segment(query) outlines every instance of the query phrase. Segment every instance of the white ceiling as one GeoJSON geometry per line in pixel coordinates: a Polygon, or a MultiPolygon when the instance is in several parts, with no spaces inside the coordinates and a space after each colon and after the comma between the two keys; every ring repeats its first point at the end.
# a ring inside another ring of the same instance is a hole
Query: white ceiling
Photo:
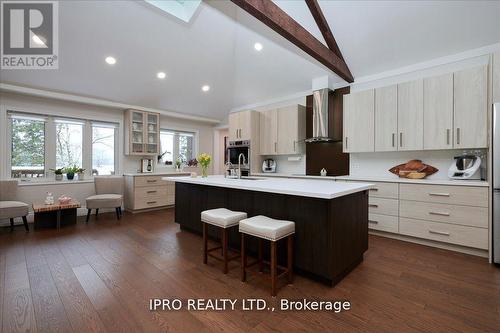
{"type": "MultiPolygon", "coordinates": [[[[223,119],[231,108],[289,95],[310,89],[312,79],[331,73],[318,63],[232,3],[219,1],[205,1],[188,24],[143,2],[125,1],[60,1],[59,70],[0,70],[1,82],[66,92],[148,107],[223,119]],[[117,57],[117,65],[109,66],[103,60],[108,54],[117,57]],[[155,75],[159,70],[167,73],[166,80],[158,80],[155,75]],[[257,41],[264,45],[262,52],[256,52],[252,46],[257,41]],[[212,86],[210,92],[204,94],[200,87],[205,84],[212,86]]],[[[500,42],[500,2],[490,1],[451,2],[423,1],[401,2],[393,1],[319,1],[345,59],[355,78],[373,74],[500,42]]],[[[276,3],[322,41],[322,37],[304,2],[300,1],[276,1],[276,3]]]]}

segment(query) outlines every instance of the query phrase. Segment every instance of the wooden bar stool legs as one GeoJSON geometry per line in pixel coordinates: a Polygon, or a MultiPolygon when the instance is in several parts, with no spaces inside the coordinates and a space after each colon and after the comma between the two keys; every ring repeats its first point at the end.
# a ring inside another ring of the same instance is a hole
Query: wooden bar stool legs
{"type": "MultiPolygon", "coordinates": [[[[270,241],[270,263],[271,295],[276,297],[277,291],[277,279],[285,275],[287,276],[287,280],[290,285],[293,281],[293,234],[287,236],[287,268],[278,265],[278,245],[277,241],[270,241]],[[283,270],[281,274],[278,274],[278,268],[283,270]]],[[[248,265],[247,258],[246,243],[247,239],[245,234],[241,232],[241,281],[246,282],[247,275],[246,268],[253,266],[254,264],[258,264],[259,268],[259,272],[263,272],[263,240],[259,238],[258,259],[252,263],[248,265]]]]}
{"type": "Polygon", "coordinates": [[[206,264],[207,264],[208,260],[208,228],[207,224],[202,222],[203,230],[203,263],[206,264]]]}

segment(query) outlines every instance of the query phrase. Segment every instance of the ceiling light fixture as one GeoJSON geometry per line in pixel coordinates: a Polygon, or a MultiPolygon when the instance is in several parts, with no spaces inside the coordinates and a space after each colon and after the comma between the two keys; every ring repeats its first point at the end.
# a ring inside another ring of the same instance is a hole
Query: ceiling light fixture
{"type": "Polygon", "coordinates": [[[203,85],[201,89],[202,89],[203,92],[208,92],[210,90],[210,86],[208,85],[203,85]]]}
{"type": "Polygon", "coordinates": [[[257,43],[254,44],[254,46],[255,50],[260,51],[263,49],[263,45],[262,44],[257,42],[257,43]]]}
{"type": "Polygon", "coordinates": [[[110,56],[109,56],[105,58],[106,63],[108,63],[110,65],[114,65],[116,63],[116,59],[114,57],[110,56]]]}
{"type": "Polygon", "coordinates": [[[166,73],[162,72],[158,72],[157,74],[157,78],[160,79],[165,79],[166,77],[166,73]]]}

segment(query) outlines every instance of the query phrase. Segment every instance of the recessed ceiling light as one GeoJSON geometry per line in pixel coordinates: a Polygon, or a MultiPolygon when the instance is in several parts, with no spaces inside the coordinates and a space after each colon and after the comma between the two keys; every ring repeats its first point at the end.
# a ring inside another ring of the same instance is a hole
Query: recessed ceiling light
{"type": "Polygon", "coordinates": [[[202,89],[203,92],[208,92],[210,90],[210,86],[208,85],[203,85],[201,89],[202,89]]]}
{"type": "Polygon", "coordinates": [[[255,50],[260,51],[263,49],[263,45],[262,44],[257,42],[257,43],[254,44],[254,46],[255,50]]]}
{"type": "Polygon", "coordinates": [[[114,65],[116,63],[116,59],[113,57],[109,56],[105,58],[106,63],[108,63],[110,65],[114,65]]]}
{"type": "Polygon", "coordinates": [[[38,35],[34,34],[32,38],[32,39],[36,44],[41,45],[45,45],[45,42],[43,37],[39,37],[38,35]]]}
{"type": "Polygon", "coordinates": [[[165,79],[166,77],[166,73],[162,72],[158,72],[157,74],[157,78],[161,79],[165,79]]]}

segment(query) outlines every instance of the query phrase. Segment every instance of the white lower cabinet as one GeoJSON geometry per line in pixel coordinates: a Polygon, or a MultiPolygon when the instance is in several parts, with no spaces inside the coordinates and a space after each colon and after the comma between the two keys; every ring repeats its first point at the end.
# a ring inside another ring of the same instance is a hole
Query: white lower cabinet
{"type": "Polygon", "coordinates": [[[368,226],[370,230],[380,231],[423,239],[442,242],[476,249],[487,250],[489,245],[488,238],[488,187],[483,187],[448,185],[417,184],[363,181],[376,184],[374,188],[369,191],[369,217],[368,226]]]}

